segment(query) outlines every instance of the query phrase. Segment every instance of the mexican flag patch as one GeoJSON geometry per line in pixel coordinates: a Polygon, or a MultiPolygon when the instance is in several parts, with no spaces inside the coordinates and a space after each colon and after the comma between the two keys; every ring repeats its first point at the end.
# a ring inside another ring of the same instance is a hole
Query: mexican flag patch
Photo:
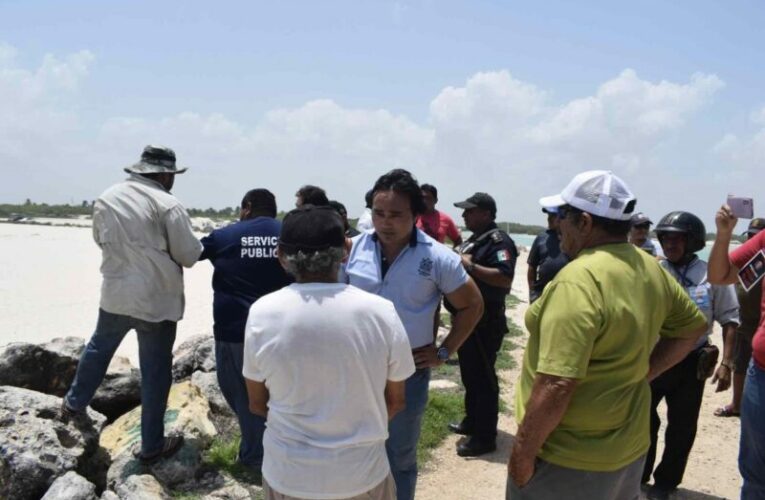
{"type": "Polygon", "coordinates": [[[499,250],[496,255],[497,259],[498,262],[502,262],[511,260],[510,259],[510,254],[508,250],[499,250]]]}

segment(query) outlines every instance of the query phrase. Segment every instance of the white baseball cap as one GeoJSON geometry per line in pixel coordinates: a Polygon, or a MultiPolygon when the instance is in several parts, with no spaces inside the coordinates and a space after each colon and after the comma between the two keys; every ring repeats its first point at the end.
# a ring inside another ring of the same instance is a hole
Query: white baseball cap
{"type": "Polygon", "coordinates": [[[569,205],[588,213],[609,219],[624,221],[630,220],[634,210],[636,199],[626,183],[610,171],[598,170],[593,170],[580,173],[573,178],[560,194],[544,197],[538,201],[544,207],[558,207],[564,205],[569,205]]]}

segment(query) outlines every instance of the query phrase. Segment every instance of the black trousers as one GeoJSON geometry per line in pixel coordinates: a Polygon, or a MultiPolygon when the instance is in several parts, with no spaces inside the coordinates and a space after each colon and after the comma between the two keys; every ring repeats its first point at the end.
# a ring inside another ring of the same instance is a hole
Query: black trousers
{"type": "Polygon", "coordinates": [[[695,349],[682,361],[651,382],[652,395],[650,425],[651,443],[646,459],[642,480],[648,482],[653,471],[654,483],[657,487],[668,490],[676,488],[682,481],[688,458],[694,442],[697,429],[697,423],[702,401],[705,381],[697,379],[697,367],[700,351],[695,349]],[[666,399],[667,409],[667,425],[665,435],[665,444],[661,461],[654,472],[653,468],[656,456],[658,431],[661,424],[657,409],[661,399],[666,399]]]}
{"type": "Polygon", "coordinates": [[[496,440],[499,398],[499,387],[494,365],[505,334],[507,330],[503,307],[501,311],[489,311],[458,351],[461,378],[465,389],[465,417],[463,425],[475,439],[490,441],[496,440]]]}

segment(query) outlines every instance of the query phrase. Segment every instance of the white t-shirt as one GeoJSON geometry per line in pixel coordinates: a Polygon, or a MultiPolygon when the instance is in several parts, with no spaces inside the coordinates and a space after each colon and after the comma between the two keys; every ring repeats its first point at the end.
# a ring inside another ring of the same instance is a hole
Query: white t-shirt
{"type": "Polygon", "coordinates": [[[388,434],[387,410],[384,397],[385,380],[403,381],[414,372],[414,364],[406,332],[391,302],[346,284],[338,283],[311,283],[291,285],[261,298],[251,307],[245,332],[243,376],[248,379],[265,383],[270,395],[269,410],[263,442],[264,450],[263,475],[273,489],[285,495],[304,498],[333,499],[360,495],[382,482],[390,471],[384,444],[388,434]]]}

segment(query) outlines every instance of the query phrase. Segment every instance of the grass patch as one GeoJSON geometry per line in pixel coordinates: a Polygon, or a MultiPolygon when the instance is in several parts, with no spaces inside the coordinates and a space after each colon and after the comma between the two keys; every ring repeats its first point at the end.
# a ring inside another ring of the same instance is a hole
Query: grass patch
{"type": "Polygon", "coordinates": [[[507,321],[508,332],[505,337],[518,337],[523,335],[523,329],[517,324],[512,320],[509,317],[507,321]]]}
{"type": "Polygon", "coordinates": [[[201,495],[195,493],[171,491],[171,498],[179,500],[198,500],[203,499],[201,495]]]}
{"type": "Polygon", "coordinates": [[[260,485],[262,480],[260,474],[254,472],[249,468],[237,462],[241,436],[237,431],[230,438],[226,439],[218,437],[214,439],[213,443],[203,456],[203,463],[220,471],[228,474],[238,481],[253,484],[260,485]]]}
{"type": "Polygon", "coordinates": [[[424,464],[429,460],[433,451],[450,433],[447,427],[448,422],[459,421],[463,414],[463,391],[431,391],[429,397],[428,404],[423,417],[421,433],[417,448],[417,463],[424,464]]]}
{"type": "Polygon", "coordinates": [[[505,305],[507,309],[513,309],[519,305],[521,301],[520,298],[515,295],[511,293],[506,296],[505,303],[505,305]]]}
{"type": "Polygon", "coordinates": [[[237,433],[227,440],[220,437],[214,439],[213,443],[207,451],[204,457],[204,462],[220,470],[228,472],[235,466],[238,466],[237,461],[239,448],[241,440],[241,436],[237,433]]]}
{"type": "MultiPolygon", "coordinates": [[[[433,379],[445,379],[453,382],[459,385],[461,385],[460,369],[458,364],[445,363],[439,367],[433,369],[432,376],[433,379]]],[[[456,356],[451,359],[456,359],[456,356]]]]}
{"type": "Polygon", "coordinates": [[[443,311],[440,314],[440,325],[446,328],[450,328],[451,326],[451,315],[449,312],[443,311]]]}
{"type": "Polygon", "coordinates": [[[515,347],[511,340],[505,339],[498,353],[497,358],[495,365],[495,370],[499,372],[503,370],[510,370],[515,368],[516,364],[515,360],[511,357],[511,352],[515,347]]]}

